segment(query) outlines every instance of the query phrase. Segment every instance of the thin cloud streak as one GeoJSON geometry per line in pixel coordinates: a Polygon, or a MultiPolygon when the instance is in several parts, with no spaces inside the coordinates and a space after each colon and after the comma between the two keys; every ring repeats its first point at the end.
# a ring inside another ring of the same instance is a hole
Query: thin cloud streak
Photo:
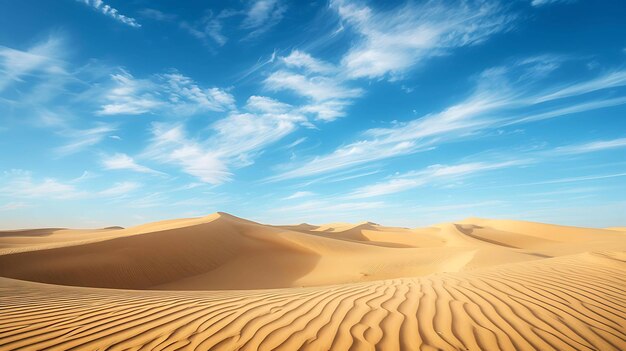
{"type": "Polygon", "coordinates": [[[359,35],[360,39],[344,56],[341,61],[342,68],[350,78],[379,78],[387,76],[395,80],[407,71],[428,58],[441,55],[454,48],[479,44],[495,34],[506,30],[515,17],[503,14],[500,4],[477,1],[468,1],[453,7],[442,2],[426,2],[422,4],[409,3],[387,12],[375,12],[369,7],[355,1],[343,0],[331,1],[331,7],[335,9],[342,21],[359,35]]]}
{"type": "MultiPolygon", "coordinates": [[[[523,108],[534,107],[536,101],[558,100],[566,95],[549,93],[550,98],[528,98],[528,94],[525,90],[517,91],[509,86],[510,79],[505,79],[506,75],[510,74],[509,70],[498,69],[485,71],[478,82],[476,90],[469,98],[438,113],[430,114],[393,128],[368,129],[363,133],[364,139],[337,148],[331,153],[315,157],[308,162],[297,166],[290,170],[268,178],[269,181],[279,181],[312,176],[335,171],[374,161],[386,159],[428,150],[439,144],[474,137],[482,131],[499,128],[510,125],[528,123],[536,121],[626,104],[626,96],[606,99],[597,99],[562,108],[553,108],[548,111],[524,116],[519,110],[523,108]]],[[[582,82],[566,96],[574,93],[582,95],[597,90],[596,84],[586,84],[582,82]]],[[[591,81],[604,81],[603,75],[591,81]]]]}
{"type": "Polygon", "coordinates": [[[558,147],[549,152],[556,155],[565,155],[580,154],[601,151],[614,149],[621,148],[626,148],[626,138],[617,138],[619,139],[607,140],[600,140],[582,144],[573,145],[558,147]]]}
{"type": "Polygon", "coordinates": [[[128,170],[140,173],[146,173],[151,174],[164,175],[164,173],[136,163],[134,159],[126,154],[122,153],[117,153],[110,156],[104,157],[102,160],[103,167],[107,170],[128,170]]]}
{"type": "Polygon", "coordinates": [[[532,160],[514,160],[510,161],[496,162],[491,163],[487,162],[481,162],[465,163],[453,165],[432,165],[423,170],[410,172],[398,175],[393,177],[388,181],[365,186],[358,189],[347,195],[347,198],[358,199],[387,195],[404,191],[428,184],[439,182],[445,182],[462,177],[464,178],[479,173],[505,168],[521,166],[529,164],[532,160]]]}
{"type": "Polygon", "coordinates": [[[82,3],[93,8],[104,15],[114,19],[119,22],[127,25],[131,27],[138,28],[142,26],[134,18],[130,17],[120,14],[118,10],[106,4],[105,4],[103,0],[76,0],[82,3]]]}

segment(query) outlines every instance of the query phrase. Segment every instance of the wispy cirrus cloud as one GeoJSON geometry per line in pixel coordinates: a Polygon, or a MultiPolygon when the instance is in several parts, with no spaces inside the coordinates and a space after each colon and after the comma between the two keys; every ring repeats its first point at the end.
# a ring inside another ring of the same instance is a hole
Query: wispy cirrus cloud
{"type": "Polygon", "coordinates": [[[43,78],[53,76],[66,75],[66,65],[62,58],[65,48],[64,41],[58,36],[51,36],[48,39],[36,44],[25,50],[20,50],[3,46],[0,46],[0,93],[12,84],[22,82],[27,77],[42,79],[43,78]]]}
{"type": "Polygon", "coordinates": [[[245,11],[245,17],[241,23],[241,27],[251,31],[245,38],[253,38],[265,32],[281,21],[287,8],[283,2],[279,0],[253,0],[245,11]]]}
{"type": "Polygon", "coordinates": [[[128,170],[140,173],[157,174],[163,175],[164,173],[139,164],[131,157],[124,153],[116,153],[109,156],[103,157],[102,162],[104,169],[109,170],[128,170]]]}
{"type": "Polygon", "coordinates": [[[386,12],[376,11],[360,2],[348,0],[331,1],[331,7],[335,9],[342,21],[360,37],[342,58],[341,64],[347,75],[353,78],[378,78],[386,76],[396,78],[427,58],[446,54],[452,49],[481,43],[494,34],[507,30],[514,17],[505,13],[501,5],[494,2],[468,1],[453,5],[445,2],[428,1],[420,4],[408,3],[386,12]]]}
{"type": "Polygon", "coordinates": [[[287,7],[282,0],[256,0],[248,2],[243,8],[227,8],[218,12],[208,9],[199,19],[186,19],[181,16],[152,8],[144,8],[139,12],[143,17],[154,20],[173,23],[193,37],[201,41],[209,48],[225,46],[235,36],[239,36],[242,41],[250,40],[268,31],[282,20],[287,7]]]}
{"type": "Polygon", "coordinates": [[[142,185],[141,183],[125,181],[123,182],[116,182],[110,187],[106,189],[102,190],[97,193],[98,196],[109,197],[118,197],[126,195],[131,192],[141,187],[142,185]]]}
{"type": "Polygon", "coordinates": [[[110,124],[99,122],[94,127],[82,129],[78,128],[64,127],[57,131],[57,134],[65,138],[69,139],[69,142],[61,146],[57,147],[54,151],[59,155],[63,156],[75,153],[91,146],[93,146],[99,143],[113,132],[117,130],[116,126],[110,124]]]}
{"type": "Polygon", "coordinates": [[[0,110],[6,120],[4,125],[16,127],[25,122],[30,126],[52,130],[52,134],[64,139],[62,146],[49,148],[56,154],[61,156],[72,154],[99,143],[111,132],[117,129],[117,125],[101,122],[81,122],[75,114],[74,97],[79,94],[71,93],[72,84],[91,85],[84,79],[88,74],[83,70],[74,68],[67,60],[66,54],[68,50],[64,36],[54,32],[45,40],[38,43],[23,51],[14,48],[0,47],[0,103],[0,110]]]}
{"type": "Polygon", "coordinates": [[[585,153],[595,152],[620,148],[626,148],[626,138],[617,138],[619,139],[605,140],[599,140],[581,144],[572,145],[557,147],[553,149],[548,151],[549,154],[562,155],[584,154],[585,153]]]}
{"type": "Polygon", "coordinates": [[[489,124],[489,120],[477,118],[482,114],[502,106],[504,100],[500,97],[483,93],[479,93],[465,101],[436,114],[425,116],[394,128],[366,130],[364,134],[367,138],[339,147],[329,154],[315,157],[311,161],[269,179],[275,181],[295,178],[308,177],[351,167],[365,163],[413,153],[428,150],[434,147],[436,143],[449,138],[452,133],[459,131],[459,134],[453,134],[455,138],[466,136],[472,131],[489,124]]]}
{"type": "Polygon", "coordinates": [[[574,0],[531,0],[531,5],[537,7],[538,7],[550,4],[559,3],[570,3],[576,1],[574,0]]]}
{"type": "Polygon", "coordinates": [[[303,69],[308,72],[319,73],[326,73],[337,72],[337,68],[331,64],[313,57],[309,54],[305,52],[298,50],[294,50],[287,56],[279,58],[287,67],[294,68],[298,68],[303,69]]]}
{"type": "Polygon", "coordinates": [[[211,10],[200,19],[192,22],[186,21],[181,21],[179,24],[180,28],[186,31],[191,35],[208,45],[212,43],[222,46],[226,44],[229,39],[223,32],[223,20],[237,14],[237,13],[230,10],[225,10],[215,15],[211,10]]]}
{"type": "MultiPolygon", "coordinates": [[[[346,196],[350,199],[367,198],[381,196],[405,191],[425,185],[444,184],[460,179],[464,180],[470,177],[496,170],[534,165],[544,162],[551,162],[556,156],[561,157],[565,155],[579,155],[626,147],[626,138],[620,138],[609,140],[603,140],[557,147],[551,149],[525,152],[518,154],[519,158],[510,160],[497,160],[459,163],[452,165],[432,165],[420,170],[391,175],[387,180],[358,188],[346,196]]],[[[591,176],[590,180],[597,179],[591,176]]],[[[572,179],[578,180],[578,176],[572,179]]],[[[584,176],[581,180],[587,180],[584,176]]],[[[541,182],[537,184],[545,184],[541,182]]]]}
{"type": "Polygon", "coordinates": [[[279,140],[296,130],[299,125],[308,125],[306,117],[290,110],[288,105],[269,98],[258,96],[251,96],[244,108],[248,111],[232,112],[225,117],[216,121],[210,126],[211,134],[202,138],[194,138],[188,136],[183,125],[177,124],[154,123],[152,130],[153,138],[143,155],[158,162],[180,166],[184,172],[204,182],[212,184],[220,184],[231,179],[232,174],[228,169],[244,167],[253,163],[253,159],[266,147],[279,140]]]}
{"type": "Polygon", "coordinates": [[[172,23],[176,25],[182,30],[186,32],[193,37],[201,41],[206,45],[210,47],[215,44],[220,47],[226,44],[229,39],[223,32],[224,30],[223,21],[228,18],[237,15],[238,11],[228,10],[224,10],[217,14],[209,10],[200,18],[196,20],[184,20],[179,15],[171,13],[167,13],[154,8],[145,8],[139,11],[140,15],[145,18],[163,22],[172,23]]]}
{"type": "Polygon", "coordinates": [[[131,27],[138,28],[142,26],[134,18],[126,16],[122,14],[116,9],[106,4],[105,4],[103,0],[76,0],[82,3],[93,8],[104,15],[109,17],[119,22],[127,25],[131,27]]]}
{"type": "Polygon", "coordinates": [[[147,18],[159,21],[175,21],[178,17],[176,15],[164,12],[157,9],[151,8],[144,8],[139,11],[140,15],[147,18]]]}
{"type": "Polygon", "coordinates": [[[152,94],[157,85],[148,80],[138,80],[124,70],[119,73],[111,75],[112,87],[104,94],[103,99],[108,102],[103,104],[97,114],[105,115],[128,114],[134,115],[146,113],[164,104],[165,103],[152,94]]]}
{"type": "Polygon", "coordinates": [[[265,81],[265,85],[272,90],[290,90],[300,95],[311,99],[316,102],[327,101],[333,99],[340,99],[353,98],[359,96],[363,91],[358,88],[349,88],[343,85],[343,82],[337,80],[330,77],[322,76],[316,76],[312,77],[302,74],[282,70],[272,73],[265,81]]]}
{"type": "Polygon", "coordinates": [[[518,77],[534,69],[534,64],[526,62],[520,66],[498,67],[484,71],[477,80],[475,91],[466,99],[439,112],[430,114],[389,128],[377,128],[364,131],[360,140],[340,146],[330,153],[313,157],[308,162],[294,166],[290,169],[267,180],[275,181],[314,176],[352,167],[366,163],[414,153],[431,149],[441,143],[477,137],[481,132],[510,125],[527,123],[626,104],[625,92],[620,91],[616,98],[614,93],[609,97],[587,96],[591,92],[597,92],[605,89],[622,87],[621,71],[610,72],[587,81],[570,83],[570,88],[564,87],[549,88],[540,94],[534,92],[535,84],[548,78],[540,75],[537,81],[524,81],[520,86],[518,77]],[[562,99],[575,96],[580,97],[575,105],[562,99]],[[599,82],[608,83],[603,88],[599,82]],[[537,112],[528,114],[529,109],[537,112]]]}
{"type": "Polygon", "coordinates": [[[626,86],[626,70],[619,70],[606,73],[593,79],[579,83],[569,84],[566,86],[555,89],[551,92],[537,97],[536,102],[538,103],[587,94],[601,90],[626,86]]]}
{"type": "Polygon", "coordinates": [[[110,84],[103,90],[101,98],[103,102],[97,113],[101,115],[136,115],[159,111],[177,114],[188,115],[204,111],[223,111],[235,108],[235,101],[233,96],[224,90],[215,87],[209,88],[202,88],[190,78],[178,72],[159,74],[143,79],[137,79],[124,69],[118,73],[112,74],[110,84]]]}
{"type": "Polygon", "coordinates": [[[306,103],[302,104],[298,109],[303,113],[309,114],[322,121],[332,121],[345,115],[344,109],[352,103],[352,99],[360,96],[365,92],[360,88],[352,87],[349,82],[338,75],[335,68],[329,63],[314,58],[308,54],[297,50],[291,52],[288,56],[280,57],[280,61],[285,67],[270,74],[264,81],[264,86],[271,91],[290,91],[306,99],[306,103]]]}
{"type": "Polygon", "coordinates": [[[338,14],[342,22],[346,23],[358,37],[336,65],[314,57],[301,50],[293,50],[289,55],[279,58],[278,62],[283,66],[271,73],[264,82],[266,88],[273,91],[287,90],[310,100],[301,106],[301,111],[310,114],[323,121],[332,121],[345,115],[346,108],[353,103],[354,99],[366,93],[363,89],[351,86],[360,78],[374,78],[379,79],[385,77],[396,79],[429,57],[446,54],[453,48],[478,44],[496,33],[507,30],[507,26],[514,18],[510,15],[504,15],[501,6],[495,3],[489,4],[479,1],[464,2],[460,7],[442,3],[429,2],[419,5],[409,3],[386,12],[377,12],[360,2],[339,0],[331,2],[330,8],[338,14]]]}
{"type": "Polygon", "coordinates": [[[117,182],[106,188],[94,191],[93,189],[88,190],[77,187],[76,182],[68,181],[61,181],[57,179],[48,177],[41,179],[35,178],[32,172],[18,169],[8,171],[4,171],[0,176],[3,184],[0,188],[0,195],[14,199],[27,199],[34,198],[64,200],[92,198],[113,198],[125,195],[141,187],[141,183],[131,182],[117,182]]]}
{"type": "Polygon", "coordinates": [[[298,191],[288,196],[283,198],[283,200],[289,200],[298,199],[315,195],[315,193],[308,191],[298,191]]]}
{"type": "Polygon", "coordinates": [[[422,170],[409,172],[393,176],[389,180],[366,186],[357,189],[347,196],[349,198],[367,198],[391,194],[401,192],[428,184],[437,183],[446,183],[456,179],[494,170],[525,165],[532,161],[525,159],[514,160],[495,162],[476,162],[464,163],[453,165],[431,165],[422,170]]]}
{"type": "Polygon", "coordinates": [[[29,198],[46,197],[58,199],[74,198],[86,195],[81,192],[72,184],[60,182],[52,178],[45,178],[41,180],[35,180],[30,172],[22,170],[11,170],[4,172],[2,176],[4,185],[0,189],[0,195],[7,196],[11,198],[29,198]]]}
{"type": "Polygon", "coordinates": [[[229,180],[232,175],[218,155],[200,142],[190,138],[186,134],[183,126],[179,124],[175,125],[170,125],[163,123],[155,123],[152,127],[152,131],[153,136],[151,141],[143,155],[157,162],[176,165],[184,172],[199,179],[200,181],[212,184],[219,184],[229,180]]]}

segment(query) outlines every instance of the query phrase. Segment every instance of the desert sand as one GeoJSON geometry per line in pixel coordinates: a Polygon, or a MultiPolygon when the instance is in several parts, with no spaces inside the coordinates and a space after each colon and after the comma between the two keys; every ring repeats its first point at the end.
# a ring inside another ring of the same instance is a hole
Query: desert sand
{"type": "Polygon", "coordinates": [[[595,229],[516,221],[473,218],[421,228],[388,227],[369,222],[289,225],[275,226],[256,223],[221,212],[204,217],[163,221],[127,228],[112,227],[90,231],[52,228],[0,232],[0,350],[538,350],[626,350],[626,227],[595,229]]]}

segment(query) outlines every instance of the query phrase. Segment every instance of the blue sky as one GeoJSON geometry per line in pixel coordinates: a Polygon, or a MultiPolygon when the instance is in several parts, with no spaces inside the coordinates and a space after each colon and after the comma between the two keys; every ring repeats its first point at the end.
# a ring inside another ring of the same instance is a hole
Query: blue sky
{"type": "Polygon", "coordinates": [[[4,228],[55,226],[88,227],[137,224],[160,219],[195,216],[221,211],[263,222],[285,223],[369,220],[392,225],[417,226],[474,216],[519,219],[598,227],[626,225],[626,5],[621,1],[425,1],[403,2],[332,1],[292,2],[276,0],[200,2],[84,0],[44,1],[2,1],[0,15],[0,222],[4,228]]]}

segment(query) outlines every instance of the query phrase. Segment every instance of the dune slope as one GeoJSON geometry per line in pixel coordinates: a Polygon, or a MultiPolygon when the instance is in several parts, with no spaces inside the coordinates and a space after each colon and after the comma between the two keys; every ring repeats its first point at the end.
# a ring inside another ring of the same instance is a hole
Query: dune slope
{"type": "Polygon", "coordinates": [[[109,228],[93,230],[45,229],[0,232],[0,350],[454,350],[625,350],[626,342],[626,233],[621,230],[577,228],[537,223],[473,218],[457,222],[412,229],[381,226],[373,223],[281,226],[264,225],[218,212],[207,217],[163,221],[130,228],[109,228]]]}
{"type": "MultiPolygon", "coordinates": [[[[495,237],[517,235],[519,241],[544,243],[548,241],[517,234],[507,234],[494,230],[481,234],[480,230],[464,230],[459,224],[414,230],[380,226],[372,223],[328,225],[316,227],[286,227],[262,225],[223,213],[217,213],[203,218],[162,221],[125,229],[93,230],[40,230],[13,232],[0,239],[0,276],[31,281],[74,286],[131,289],[199,290],[297,287],[360,282],[455,271],[501,263],[539,259],[535,245],[512,245],[499,239],[487,240],[479,235],[495,237]]],[[[614,231],[605,231],[613,235],[624,236],[614,231]]],[[[568,254],[581,251],[575,248],[568,254]]]]}
{"type": "Polygon", "coordinates": [[[82,349],[133,350],[368,350],[497,350],[621,350],[626,346],[626,310],[624,254],[598,253],[577,255],[501,266],[470,273],[448,273],[424,277],[310,288],[243,291],[199,292],[173,292],[111,290],[55,286],[4,279],[0,284],[0,350],[82,349]]]}

